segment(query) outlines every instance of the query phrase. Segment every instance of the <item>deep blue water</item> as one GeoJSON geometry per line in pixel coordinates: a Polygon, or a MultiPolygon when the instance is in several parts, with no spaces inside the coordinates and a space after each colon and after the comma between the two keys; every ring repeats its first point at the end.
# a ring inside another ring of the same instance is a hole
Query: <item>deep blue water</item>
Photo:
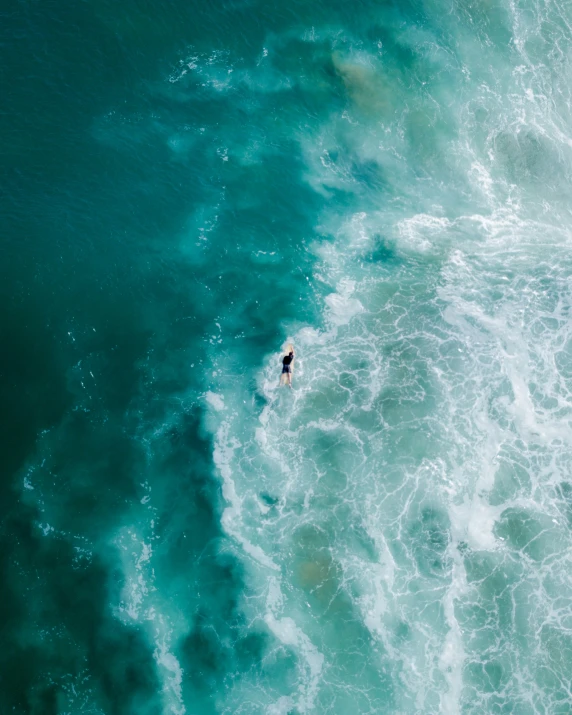
{"type": "Polygon", "coordinates": [[[565,715],[572,712],[572,533],[572,251],[572,8],[555,0],[419,2],[157,2],[142,0],[43,3],[21,0],[0,10],[2,199],[0,217],[1,450],[0,513],[0,712],[39,715],[163,715],[348,713],[565,715]],[[281,356],[289,343],[297,349],[292,391],[278,386],[281,356]]]}

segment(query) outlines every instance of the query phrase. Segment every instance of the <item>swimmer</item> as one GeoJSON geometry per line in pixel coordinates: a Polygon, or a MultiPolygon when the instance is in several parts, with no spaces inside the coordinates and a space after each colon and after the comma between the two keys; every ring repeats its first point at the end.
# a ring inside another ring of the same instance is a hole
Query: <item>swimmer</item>
{"type": "Polygon", "coordinates": [[[294,349],[292,345],[289,345],[288,348],[289,352],[283,357],[282,362],[282,373],[280,379],[280,385],[287,384],[291,388],[293,383],[291,382],[293,370],[294,353],[294,349]]]}

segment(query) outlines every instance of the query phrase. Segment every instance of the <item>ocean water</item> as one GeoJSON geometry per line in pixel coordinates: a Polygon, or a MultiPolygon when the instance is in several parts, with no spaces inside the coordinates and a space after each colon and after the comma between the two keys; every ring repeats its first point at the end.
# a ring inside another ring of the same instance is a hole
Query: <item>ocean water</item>
{"type": "Polygon", "coordinates": [[[327,714],[564,715],[572,711],[572,8],[560,0],[405,0],[401,2],[268,0],[19,2],[2,6],[0,23],[2,198],[0,217],[0,380],[2,401],[0,509],[0,713],[43,715],[280,715],[327,714]],[[292,390],[278,387],[281,353],[288,342],[297,348],[292,390]]]}

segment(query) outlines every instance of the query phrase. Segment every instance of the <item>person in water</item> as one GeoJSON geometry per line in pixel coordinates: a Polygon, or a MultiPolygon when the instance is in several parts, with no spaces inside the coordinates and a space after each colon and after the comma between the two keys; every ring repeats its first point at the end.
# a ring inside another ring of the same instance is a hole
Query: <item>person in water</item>
{"type": "Polygon", "coordinates": [[[282,372],[280,380],[280,384],[288,384],[291,389],[293,383],[291,382],[293,366],[294,356],[294,350],[292,346],[290,346],[290,350],[288,354],[283,357],[282,362],[282,372]]]}

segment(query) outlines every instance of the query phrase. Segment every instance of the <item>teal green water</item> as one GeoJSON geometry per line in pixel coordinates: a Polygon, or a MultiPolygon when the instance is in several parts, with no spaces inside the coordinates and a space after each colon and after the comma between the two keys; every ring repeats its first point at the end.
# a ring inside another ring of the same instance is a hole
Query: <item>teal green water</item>
{"type": "Polygon", "coordinates": [[[572,712],[572,326],[572,8],[555,0],[351,2],[231,0],[212,3],[140,0],[44,3],[23,0],[0,11],[2,208],[0,215],[1,387],[0,712],[39,715],[165,715],[349,713],[566,715],[572,712]],[[292,391],[278,386],[282,349],[291,341],[297,352],[292,391]]]}

